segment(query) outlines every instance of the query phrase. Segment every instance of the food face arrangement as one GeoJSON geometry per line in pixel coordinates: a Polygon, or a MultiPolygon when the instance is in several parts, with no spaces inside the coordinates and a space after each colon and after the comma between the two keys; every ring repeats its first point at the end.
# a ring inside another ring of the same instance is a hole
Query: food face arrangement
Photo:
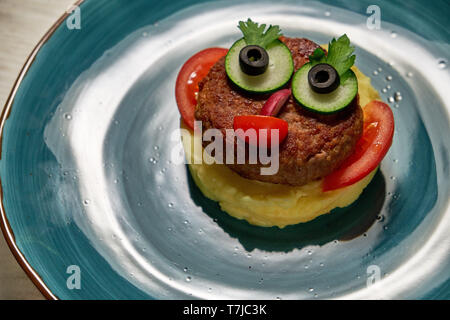
{"type": "Polygon", "coordinates": [[[308,39],[283,37],[278,26],[259,25],[249,19],[238,26],[244,35],[228,49],[214,48],[206,49],[192,56],[181,69],[176,82],[176,99],[182,119],[181,123],[183,143],[191,175],[197,185],[206,197],[219,202],[222,210],[233,216],[259,226],[283,226],[309,221],[338,207],[345,207],[354,202],[370,182],[391,145],[394,131],[394,118],[389,106],[380,101],[378,93],[370,84],[370,79],[361,73],[354,65],[356,57],[348,37],[344,35],[331,41],[325,49],[308,39]],[[195,150],[196,139],[200,139],[201,151],[195,150]]]}

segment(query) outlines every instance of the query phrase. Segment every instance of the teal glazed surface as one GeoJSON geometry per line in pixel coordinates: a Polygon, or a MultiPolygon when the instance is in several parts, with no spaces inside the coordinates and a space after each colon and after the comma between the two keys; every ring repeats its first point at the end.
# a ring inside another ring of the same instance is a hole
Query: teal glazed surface
{"type": "Polygon", "coordinates": [[[387,1],[376,1],[381,9],[381,30],[369,30],[366,26],[368,1],[284,1],[262,2],[230,1],[87,1],[81,4],[81,30],[69,30],[63,22],[39,51],[14,95],[12,108],[3,128],[0,169],[4,211],[20,251],[48,289],[59,299],[262,299],[367,298],[450,299],[449,177],[450,141],[449,117],[450,83],[448,1],[409,1],[400,5],[387,1]],[[237,21],[247,18],[280,25],[286,36],[306,37],[325,44],[332,37],[346,32],[357,49],[357,66],[372,79],[373,84],[393,110],[396,123],[394,142],[373,181],[354,204],[306,223],[280,229],[255,227],[222,213],[217,204],[204,197],[193,182],[185,165],[171,162],[171,153],[180,146],[179,137],[173,133],[179,126],[179,116],[174,97],[174,81],[181,66],[195,51],[214,46],[229,47],[238,36],[237,21]],[[68,289],[66,269],[72,265],[80,266],[81,289],[68,289]],[[366,285],[371,266],[379,267],[381,280],[371,287],[366,285]]]}

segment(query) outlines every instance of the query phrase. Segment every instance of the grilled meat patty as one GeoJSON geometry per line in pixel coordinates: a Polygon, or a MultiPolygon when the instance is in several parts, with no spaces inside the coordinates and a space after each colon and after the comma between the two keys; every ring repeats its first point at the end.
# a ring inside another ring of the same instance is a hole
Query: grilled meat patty
{"type": "MultiPolygon", "coordinates": [[[[348,107],[333,115],[322,115],[313,113],[304,109],[296,103],[292,95],[277,116],[288,122],[289,127],[286,139],[281,143],[279,151],[279,171],[273,175],[261,175],[262,164],[236,164],[226,164],[233,170],[245,178],[274,183],[294,185],[299,186],[324,177],[338,168],[347,157],[353,153],[356,142],[362,136],[363,122],[363,113],[358,101],[358,96],[348,107]]],[[[214,128],[221,130],[225,137],[225,129],[233,129],[233,118],[238,115],[257,115],[270,95],[261,94],[257,95],[245,93],[234,86],[229,80],[226,73],[224,64],[225,58],[222,58],[213,66],[208,74],[199,84],[198,103],[195,114],[196,120],[202,121],[203,130],[214,128]]],[[[291,51],[296,71],[307,62],[308,58],[319,45],[307,39],[281,37],[280,40],[284,42],[291,51]]],[[[204,142],[205,146],[210,142],[204,142]]]]}

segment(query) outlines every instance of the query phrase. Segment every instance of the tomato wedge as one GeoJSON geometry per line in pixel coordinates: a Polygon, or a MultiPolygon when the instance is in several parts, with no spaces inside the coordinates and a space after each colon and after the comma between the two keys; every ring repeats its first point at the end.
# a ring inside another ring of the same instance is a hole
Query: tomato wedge
{"type": "Polygon", "coordinates": [[[237,137],[246,142],[252,145],[260,147],[266,147],[268,146],[273,147],[280,144],[286,137],[288,132],[288,124],[286,121],[276,117],[259,115],[244,115],[240,116],[235,116],[233,122],[233,128],[237,137]],[[278,130],[278,141],[271,141],[272,130],[278,130]],[[256,140],[249,137],[250,132],[249,129],[254,129],[256,134],[256,140]],[[262,131],[259,130],[266,130],[265,137],[261,137],[262,131]]]}
{"type": "Polygon", "coordinates": [[[378,166],[388,151],[392,143],[394,131],[394,120],[392,111],[388,105],[380,101],[372,101],[363,108],[364,114],[364,124],[363,135],[356,145],[355,152],[335,171],[323,179],[322,191],[330,191],[354,184],[366,176],[378,166]]]}
{"type": "Polygon", "coordinates": [[[177,77],[175,91],[176,101],[183,121],[193,130],[194,126],[195,116],[194,118],[195,107],[197,103],[196,93],[199,91],[198,83],[206,76],[213,65],[221,58],[227,54],[228,49],[218,48],[208,48],[197,53],[184,63],[177,77]]]}

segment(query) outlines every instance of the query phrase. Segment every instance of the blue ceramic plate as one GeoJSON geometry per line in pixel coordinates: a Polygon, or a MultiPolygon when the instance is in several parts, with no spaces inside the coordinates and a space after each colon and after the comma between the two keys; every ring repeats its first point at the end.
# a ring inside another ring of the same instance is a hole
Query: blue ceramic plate
{"type": "Polygon", "coordinates": [[[79,10],[62,18],[48,33],[32,54],[20,76],[3,113],[0,170],[2,192],[2,228],[13,252],[33,280],[47,297],[66,299],[131,299],[222,298],[249,299],[369,298],[382,299],[398,298],[429,299],[450,298],[449,257],[450,236],[449,185],[450,131],[449,127],[450,94],[448,1],[406,1],[399,5],[389,1],[378,1],[379,8],[369,7],[372,1],[169,1],[85,1],[79,3],[79,10]],[[248,18],[281,26],[286,35],[306,37],[325,44],[332,37],[347,33],[357,49],[357,66],[373,79],[373,83],[394,112],[396,127],[393,145],[371,184],[353,205],[307,223],[279,229],[255,227],[222,213],[217,204],[205,198],[194,184],[185,166],[171,162],[171,152],[180,146],[180,140],[171,134],[179,125],[179,115],[174,97],[174,82],[181,65],[195,52],[211,46],[229,47],[239,35],[236,22],[248,18]]]}

